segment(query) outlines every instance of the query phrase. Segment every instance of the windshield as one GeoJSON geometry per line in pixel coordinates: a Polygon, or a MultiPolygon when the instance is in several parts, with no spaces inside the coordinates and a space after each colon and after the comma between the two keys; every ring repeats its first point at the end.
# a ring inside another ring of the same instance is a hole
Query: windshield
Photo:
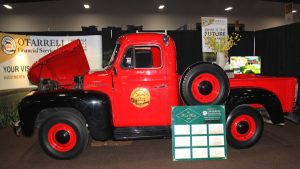
{"type": "Polygon", "coordinates": [[[117,43],[111,57],[109,61],[107,66],[105,67],[109,67],[113,64],[118,52],[118,51],[120,47],[120,45],[121,44],[117,43]]]}

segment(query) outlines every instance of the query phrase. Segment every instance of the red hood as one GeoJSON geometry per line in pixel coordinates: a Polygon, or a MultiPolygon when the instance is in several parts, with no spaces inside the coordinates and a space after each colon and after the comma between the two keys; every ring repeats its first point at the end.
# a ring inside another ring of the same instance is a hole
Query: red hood
{"type": "Polygon", "coordinates": [[[74,76],[83,75],[88,72],[90,68],[87,60],[82,46],[79,39],[72,42],[54,51],[43,57],[33,64],[30,68],[28,72],[28,78],[32,84],[37,85],[42,77],[44,79],[49,79],[53,80],[57,82],[61,85],[69,85],[74,83],[74,76]]]}

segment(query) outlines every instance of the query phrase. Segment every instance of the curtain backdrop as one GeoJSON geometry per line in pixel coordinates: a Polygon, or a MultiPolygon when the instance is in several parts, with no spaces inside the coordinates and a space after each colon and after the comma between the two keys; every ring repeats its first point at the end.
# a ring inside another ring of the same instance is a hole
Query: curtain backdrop
{"type": "Polygon", "coordinates": [[[200,31],[168,31],[168,33],[173,39],[175,41],[177,54],[177,70],[178,74],[182,74],[186,68],[190,65],[194,63],[202,60],[202,32],[200,31]]]}
{"type": "MultiPolygon", "coordinates": [[[[241,39],[237,44],[237,45],[232,48],[229,52],[229,56],[253,56],[254,54],[254,32],[250,31],[239,31],[234,33],[239,33],[237,34],[241,35],[241,39]]],[[[234,32],[229,32],[229,36],[232,33],[234,32]]]]}
{"type": "Polygon", "coordinates": [[[256,54],[262,57],[262,74],[266,75],[279,76],[295,76],[300,78],[300,58],[299,60],[300,54],[300,23],[296,23],[298,24],[293,24],[285,26],[268,29],[255,32],[256,46],[256,54]]]}
{"type": "MultiPolygon", "coordinates": [[[[274,28],[259,31],[255,32],[256,46],[256,54],[262,58],[262,74],[266,75],[275,76],[291,76],[296,77],[299,81],[300,77],[300,23],[293,24],[274,28]]],[[[300,102],[298,98],[297,104],[299,105],[300,102]]]]}

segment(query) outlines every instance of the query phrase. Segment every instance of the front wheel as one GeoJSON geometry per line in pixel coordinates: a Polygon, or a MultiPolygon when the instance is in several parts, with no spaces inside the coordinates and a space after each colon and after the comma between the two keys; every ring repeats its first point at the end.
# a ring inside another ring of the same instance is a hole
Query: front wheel
{"type": "Polygon", "coordinates": [[[55,158],[60,159],[69,159],[73,158],[81,153],[83,149],[87,146],[89,135],[88,137],[88,132],[86,127],[81,120],[74,116],[70,115],[61,115],[59,116],[55,116],[51,117],[44,122],[41,126],[39,133],[39,140],[42,147],[47,154],[55,158]]]}
{"type": "Polygon", "coordinates": [[[227,119],[226,125],[227,131],[227,138],[228,144],[235,148],[244,149],[244,148],[248,148],[256,144],[260,138],[262,134],[264,126],[263,124],[263,120],[261,116],[257,110],[249,106],[245,105],[241,105],[232,110],[229,115],[227,119]]]}

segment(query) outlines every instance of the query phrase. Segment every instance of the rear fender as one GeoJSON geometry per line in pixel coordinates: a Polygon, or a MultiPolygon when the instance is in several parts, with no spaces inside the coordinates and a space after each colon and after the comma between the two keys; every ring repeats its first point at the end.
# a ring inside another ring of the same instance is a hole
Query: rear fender
{"type": "Polygon", "coordinates": [[[236,107],[243,104],[259,104],[265,107],[268,112],[270,116],[271,121],[275,124],[282,123],[284,122],[284,115],[282,107],[280,101],[276,95],[269,91],[263,89],[253,88],[231,88],[230,94],[228,98],[225,107],[226,105],[226,111],[227,117],[231,111],[236,107]]]}

